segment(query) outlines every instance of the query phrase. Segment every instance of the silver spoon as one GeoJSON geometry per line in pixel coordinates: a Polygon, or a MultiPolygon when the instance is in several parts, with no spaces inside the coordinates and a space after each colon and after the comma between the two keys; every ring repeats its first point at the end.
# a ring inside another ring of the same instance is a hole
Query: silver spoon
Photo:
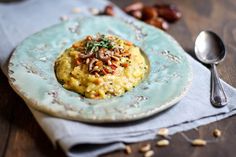
{"type": "Polygon", "coordinates": [[[227,98],[223,88],[220,82],[218,74],[216,69],[216,65],[224,59],[226,55],[225,48],[223,43],[221,39],[214,33],[210,31],[202,31],[198,36],[196,39],[195,44],[195,53],[198,59],[202,62],[206,64],[211,64],[211,103],[216,107],[222,107],[226,105],[227,105],[227,98]]]}

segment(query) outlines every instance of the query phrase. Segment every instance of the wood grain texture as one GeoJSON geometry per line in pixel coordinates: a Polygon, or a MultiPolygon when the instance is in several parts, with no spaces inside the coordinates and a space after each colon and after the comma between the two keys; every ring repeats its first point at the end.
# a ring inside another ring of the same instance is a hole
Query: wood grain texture
{"type": "MultiPolygon", "coordinates": [[[[199,1],[191,0],[158,0],[143,0],[145,4],[150,5],[156,3],[172,3],[177,4],[183,14],[183,18],[179,21],[171,26],[168,32],[179,42],[188,53],[194,56],[193,48],[195,38],[201,30],[208,29],[212,30],[218,34],[224,40],[228,54],[224,62],[218,65],[219,74],[224,80],[236,88],[236,0],[197,0],[199,1]]],[[[29,110],[20,97],[15,94],[8,84],[7,80],[4,75],[0,72],[0,156],[3,157],[38,157],[65,156],[61,149],[53,147],[51,143],[39,126],[33,117],[29,110]]],[[[189,138],[203,138],[209,140],[213,140],[213,142],[204,147],[192,147],[183,137],[181,132],[171,136],[170,146],[163,148],[155,147],[156,140],[152,140],[138,143],[131,145],[133,152],[131,155],[126,155],[123,150],[104,155],[104,157],[142,157],[143,155],[138,151],[140,147],[146,143],[151,143],[152,147],[155,152],[155,156],[160,157],[173,157],[201,157],[199,156],[208,157],[235,157],[236,152],[235,148],[236,144],[236,116],[235,116],[222,120],[190,131],[184,132],[189,138]],[[222,130],[223,134],[219,141],[215,141],[212,135],[212,131],[216,128],[222,130]]],[[[113,2],[122,7],[132,2],[132,0],[120,1],[116,0],[112,0],[113,2]]]]}
{"type": "Polygon", "coordinates": [[[11,157],[27,157],[35,156],[33,157],[52,156],[65,156],[61,149],[56,150],[50,142],[33,117],[33,116],[21,98],[13,91],[9,85],[7,80],[1,71],[0,76],[0,134],[0,156],[11,157]]]}

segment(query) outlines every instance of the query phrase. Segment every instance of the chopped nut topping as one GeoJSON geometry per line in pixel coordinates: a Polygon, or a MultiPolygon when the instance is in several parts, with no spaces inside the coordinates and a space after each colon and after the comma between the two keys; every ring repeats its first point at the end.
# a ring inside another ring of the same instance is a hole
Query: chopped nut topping
{"type": "Polygon", "coordinates": [[[99,67],[98,66],[94,66],[93,69],[94,71],[98,71],[99,69],[99,67]]]}
{"type": "Polygon", "coordinates": [[[100,77],[100,75],[96,72],[95,71],[95,76],[98,77],[100,77]]]}
{"type": "Polygon", "coordinates": [[[102,70],[102,74],[105,75],[109,73],[107,72],[106,72],[103,68],[102,70]]]}
{"type": "Polygon", "coordinates": [[[113,64],[112,63],[111,60],[108,60],[108,64],[109,66],[113,64]]]}
{"type": "Polygon", "coordinates": [[[86,60],[86,64],[89,64],[90,60],[88,57],[86,60]]]}
{"type": "Polygon", "coordinates": [[[115,56],[112,56],[110,57],[116,61],[119,61],[119,58],[115,56]]]}
{"type": "Polygon", "coordinates": [[[95,65],[99,67],[102,67],[103,66],[103,62],[101,61],[97,61],[95,65]]]}
{"type": "Polygon", "coordinates": [[[119,43],[120,39],[114,36],[109,36],[98,34],[98,35],[94,37],[89,35],[85,39],[85,40],[81,42],[77,42],[73,44],[74,51],[78,53],[75,54],[78,56],[79,62],[75,65],[79,65],[82,63],[86,63],[84,64],[88,65],[88,70],[90,73],[95,75],[95,72],[97,73],[96,75],[102,76],[108,74],[115,74],[115,70],[120,66],[125,68],[129,66],[131,53],[129,51],[129,45],[132,45],[132,43],[126,40],[122,47],[119,43]]]}
{"type": "Polygon", "coordinates": [[[116,69],[118,66],[119,65],[115,65],[117,64],[112,62],[112,67],[113,65],[116,69]]]}

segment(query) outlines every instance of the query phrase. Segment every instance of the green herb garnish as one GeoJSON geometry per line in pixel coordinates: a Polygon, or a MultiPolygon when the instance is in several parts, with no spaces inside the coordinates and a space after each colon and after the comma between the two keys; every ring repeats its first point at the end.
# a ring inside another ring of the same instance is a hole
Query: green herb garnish
{"type": "Polygon", "coordinates": [[[97,40],[93,39],[93,40],[87,42],[86,45],[86,52],[88,52],[89,50],[89,52],[93,51],[94,52],[95,50],[99,50],[100,48],[104,48],[109,49],[109,50],[114,48],[114,45],[113,45],[111,40],[106,37],[105,35],[101,35],[97,40]]]}

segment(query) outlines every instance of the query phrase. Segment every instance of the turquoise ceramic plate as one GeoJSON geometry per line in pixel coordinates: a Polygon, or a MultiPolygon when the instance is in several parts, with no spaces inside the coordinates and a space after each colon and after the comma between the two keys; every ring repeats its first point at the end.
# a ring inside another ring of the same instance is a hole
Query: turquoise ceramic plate
{"type": "Polygon", "coordinates": [[[14,89],[31,107],[54,116],[81,121],[98,123],[105,122],[119,122],[135,120],[150,116],[170,107],[180,101],[186,93],[191,83],[192,75],[190,64],[187,59],[184,51],[174,39],[162,31],[153,27],[140,22],[130,22],[110,17],[86,17],[68,21],[44,30],[29,37],[18,46],[12,56],[9,63],[9,76],[10,84],[14,89]],[[110,99],[100,100],[95,100],[84,98],[78,94],[64,89],[55,77],[54,68],[54,62],[59,55],[75,41],[89,35],[98,33],[107,34],[113,34],[131,41],[141,48],[145,53],[150,64],[150,72],[146,79],[139,85],[131,91],[119,97],[114,97],[110,99]]]}

